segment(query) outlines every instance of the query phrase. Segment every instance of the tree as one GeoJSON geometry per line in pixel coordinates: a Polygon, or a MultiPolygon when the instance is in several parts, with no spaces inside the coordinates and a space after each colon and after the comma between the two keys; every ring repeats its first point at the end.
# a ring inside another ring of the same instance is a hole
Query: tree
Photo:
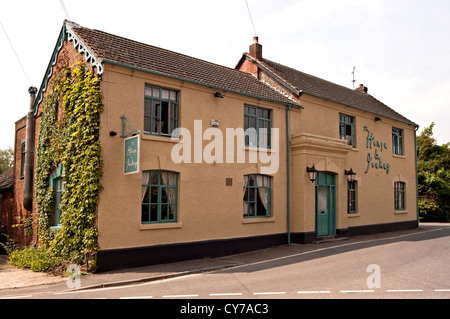
{"type": "Polygon", "coordinates": [[[12,148],[10,146],[8,149],[2,150],[0,148],[0,174],[4,172],[13,166],[13,156],[14,152],[12,148]]]}
{"type": "Polygon", "coordinates": [[[435,124],[434,121],[430,126],[425,128],[421,134],[417,138],[417,148],[418,156],[417,158],[418,172],[419,208],[419,215],[420,221],[450,222],[450,175],[449,171],[450,165],[450,143],[439,145],[438,146],[436,140],[432,137],[435,124]]]}

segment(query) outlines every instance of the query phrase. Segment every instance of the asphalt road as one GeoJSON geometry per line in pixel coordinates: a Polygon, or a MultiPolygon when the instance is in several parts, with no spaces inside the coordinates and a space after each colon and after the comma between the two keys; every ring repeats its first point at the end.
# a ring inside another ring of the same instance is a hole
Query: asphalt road
{"type": "MultiPolygon", "coordinates": [[[[225,270],[199,274],[134,285],[75,291],[51,291],[14,297],[25,299],[41,298],[48,299],[139,299],[178,300],[178,308],[201,304],[198,300],[213,299],[245,299],[252,302],[248,307],[259,305],[258,311],[263,312],[264,299],[431,299],[450,299],[450,224],[434,228],[429,228],[421,232],[389,238],[352,242],[343,241],[339,245],[331,247],[321,247],[319,244],[315,250],[237,266],[225,270]]],[[[192,311],[210,311],[206,308],[192,308],[192,311]]],[[[227,311],[234,311],[228,306],[227,311]]]]}

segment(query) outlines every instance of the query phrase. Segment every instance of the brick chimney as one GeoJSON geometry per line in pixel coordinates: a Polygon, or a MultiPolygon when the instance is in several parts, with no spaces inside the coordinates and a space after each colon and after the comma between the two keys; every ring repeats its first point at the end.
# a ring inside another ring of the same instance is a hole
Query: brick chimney
{"type": "Polygon", "coordinates": [[[257,36],[256,35],[253,39],[254,43],[250,45],[249,50],[249,54],[250,56],[259,60],[262,60],[262,45],[259,44],[258,41],[259,40],[257,36]]]}
{"type": "Polygon", "coordinates": [[[361,83],[359,87],[355,89],[355,91],[367,94],[368,92],[368,88],[366,87],[362,84],[361,83]]]}

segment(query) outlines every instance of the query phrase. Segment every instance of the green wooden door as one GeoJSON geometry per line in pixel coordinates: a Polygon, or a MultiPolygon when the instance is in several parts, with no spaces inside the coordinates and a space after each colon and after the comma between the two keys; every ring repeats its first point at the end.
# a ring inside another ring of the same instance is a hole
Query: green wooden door
{"type": "Polygon", "coordinates": [[[335,175],[327,173],[319,172],[316,181],[316,232],[317,236],[321,236],[336,235],[336,220],[335,193],[335,175]]]}

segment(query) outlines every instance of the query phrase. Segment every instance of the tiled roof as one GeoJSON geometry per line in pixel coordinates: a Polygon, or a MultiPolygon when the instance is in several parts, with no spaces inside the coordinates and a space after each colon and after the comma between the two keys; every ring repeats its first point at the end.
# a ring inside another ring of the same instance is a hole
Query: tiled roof
{"type": "MultiPolygon", "coordinates": [[[[338,102],[343,104],[361,109],[369,112],[413,125],[417,125],[411,121],[392,109],[369,94],[356,91],[305,73],[283,65],[263,58],[264,59],[255,61],[276,75],[282,80],[293,88],[300,90],[304,92],[338,102]]],[[[256,60],[247,55],[250,60],[256,60]]]]}
{"type": "Polygon", "coordinates": [[[289,105],[299,106],[299,104],[262,83],[251,75],[239,71],[185,55],[128,39],[101,31],[86,28],[67,21],[67,25],[98,59],[104,62],[114,63],[192,82],[214,88],[232,92],[289,105]]]}
{"type": "Polygon", "coordinates": [[[7,190],[12,189],[13,185],[13,168],[10,168],[1,174],[0,175],[0,192],[3,191],[7,190]]]}

